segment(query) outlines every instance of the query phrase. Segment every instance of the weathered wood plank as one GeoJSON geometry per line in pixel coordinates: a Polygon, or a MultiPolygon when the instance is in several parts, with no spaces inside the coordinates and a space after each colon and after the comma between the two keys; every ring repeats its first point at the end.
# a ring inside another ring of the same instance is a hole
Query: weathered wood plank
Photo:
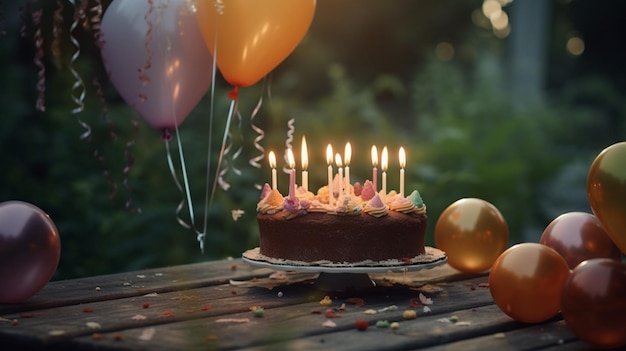
{"type": "Polygon", "coordinates": [[[22,312],[51,307],[100,301],[126,297],[141,296],[147,293],[157,293],[188,289],[225,283],[230,279],[248,279],[270,275],[272,271],[268,269],[251,267],[239,259],[207,262],[155,269],[149,269],[139,272],[132,272],[98,276],[71,280],[54,281],[47,284],[40,292],[24,303],[14,304],[0,304],[0,315],[16,312],[22,312]]]}
{"type": "Polygon", "coordinates": [[[234,287],[229,285],[221,285],[159,294],[152,294],[106,301],[96,301],[85,304],[64,306],[24,313],[8,314],[4,318],[18,321],[17,326],[10,323],[0,323],[0,340],[12,338],[23,340],[29,339],[33,345],[50,345],[60,343],[82,335],[91,335],[95,332],[99,333],[120,331],[125,329],[172,323],[185,320],[204,318],[208,316],[222,316],[240,312],[249,313],[250,304],[261,304],[269,308],[294,304],[309,300],[319,300],[321,296],[311,296],[310,287],[305,285],[292,287],[289,294],[279,299],[274,291],[263,289],[234,287]]]}
{"type": "Polygon", "coordinates": [[[521,350],[519,351],[542,349],[553,346],[562,349],[567,343],[567,348],[571,349],[577,339],[573,333],[567,326],[563,320],[554,322],[544,323],[533,325],[524,325],[520,324],[520,328],[508,331],[496,333],[479,337],[467,339],[434,347],[429,350],[434,351],[461,350],[465,351],[494,350],[521,350]]]}
{"type": "MultiPolygon", "coordinates": [[[[266,312],[262,318],[255,318],[250,311],[185,321],[163,325],[152,326],[154,334],[149,342],[141,339],[141,335],[146,332],[146,328],[127,329],[122,332],[123,342],[114,340],[115,333],[105,333],[102,340],[94,340],[88,336],[77,339],[77,343],[84,347],[97,347],[101,349],[140,349],[148,347],[152,350],[167,350],[179,347],[186,349],[209,349],[213,347],[221,349],[233,349],[261,344],[270,346],[276,344],[288,343],[300,338],[326,338],[328,334],[344,331],[350,333],[359,333],[354,328],[354,321],[359,318],[367,319],[370,324],[374,324],[378,319],[385,319],[391,322],[403,320],[402,314],[405,309],[409,309],[410,299],[418,299],[419,292],[408,288],[383,289],[370,290],[361,294],[333,297],[333,305],[329,307],[320,306],[318,296],[312,301],[289,305],[275,306],[263,306],[266,312]],[[361,308],[347,303],[345,311],[337,311],[338,318],[327,319],[324,313],[327,308],[337,308],[349,298],[361,296],[367,304],[361,308]],[[337,326],[333,328],[327,328],[322,325],[331,319],[337,326]],[[381,311],[375,315],[363,314],[366,309],[381,311]],[[394,305],[398,307],[394,310],[382,311],[394,305]],[[311,313],[318,309],[321,313],[311,313]],[[232,322],[224,322],[225,317],[232,322]],[[235,323],[239,320],[246,323],[235,323]]],[[[445,286],[440,294],[431,294],[435,302],[430,306],[433,312],[425,313],[419,308],[419,319],[449,314],[460,308],[472,308],[493,303],[487,288],[482,288],[473,290],[465,284],[459,283],[445,286]]],[[[484,277],[469,281],[474,284],[484,281],[484,277]]],[[[282,298],[288,297],[292,292],[285,290],[282,298]]],[[[256,299],[262,304],[269,300],[256,299]]],[[[244,299],[249,303],[250,299],[244,299]]]]}

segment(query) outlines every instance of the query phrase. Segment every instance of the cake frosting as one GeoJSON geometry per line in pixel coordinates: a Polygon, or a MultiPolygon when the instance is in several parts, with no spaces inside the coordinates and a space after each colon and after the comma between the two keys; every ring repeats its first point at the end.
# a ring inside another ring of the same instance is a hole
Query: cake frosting
{"type": "Polygon", "coordinates": [[[363,185],[356,183],[347,187],[347,191],[334,193],[332,204],[328,201],[328,186],[321,187],[315,194],[299,186],[292,196],[284,196],[267,184],[263,187],[257,207],[257,219],[259,227],[259,255],[273,260],[295,262],[316,265],[332,264],[343,265],[364,265],[379,262],[392,261],[412,264],[425,253],[424,239],[427,222],[426,207],[417,189],[405,198],[394,191],[385,194],[376,191],[371,181],[366,181],[363,185]]]}

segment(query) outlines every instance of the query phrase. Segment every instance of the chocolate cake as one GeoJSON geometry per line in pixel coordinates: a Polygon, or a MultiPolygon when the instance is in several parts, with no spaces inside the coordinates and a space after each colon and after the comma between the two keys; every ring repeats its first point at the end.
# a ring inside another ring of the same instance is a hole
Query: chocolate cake
{"type": "Polygon", "coordinates": [[[310,262],[323,261],[355,263],[369,260],[376,261],[409,259],[424,253],[424,238],[427,221],[426,214],[411,213],[407,214],[390,210],[387,215],[377,218],[364,213],[357,215],[337,215],[322,213],[311,213],[287,219],[279,213],[273,214],[257,214],[260,236],[260,253],[266,256],[289,260],[310,262]]]}
{"type": "Polygon", "coordinates": [[[297,265],[326,265],[353,266],[383,264],[393,261],[392,265],[417,263],[424,260],[425,249],[424,240],[427,222],[426,209],[418,192],[414,191],[407,198],[392,191],[387,194],[377,193],[370,182],[366,181],[363,187],[351,188],[346,193],[334,197],[333,204],[328,204],[328,191],[321,187],[316,195],[299,187],[297,193],[284,198],[276,189],[272,189],[266,184],[257,207],[260,244],[255,259],[297,265]]]}

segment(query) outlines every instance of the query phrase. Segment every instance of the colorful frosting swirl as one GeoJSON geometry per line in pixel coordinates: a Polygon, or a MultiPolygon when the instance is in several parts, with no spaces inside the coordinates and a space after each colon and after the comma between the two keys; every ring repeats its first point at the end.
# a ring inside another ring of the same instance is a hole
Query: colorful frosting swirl
{"type": "Polygon", "coordinates": [[[363,209],[364,212],[374,217],[378,218],[387,215],[389,211],[389,207],[386,205],[384,203],[377,193],[366,205],[363,209]]]}
{"type": "Polygon", "coordinates": [[[261,195],[261,199],[257,205],[257,211],[262,213],[273,214],[283,210],[284,198],[277,189],[271,189],[266,182],[262,191],[261,195]]]}

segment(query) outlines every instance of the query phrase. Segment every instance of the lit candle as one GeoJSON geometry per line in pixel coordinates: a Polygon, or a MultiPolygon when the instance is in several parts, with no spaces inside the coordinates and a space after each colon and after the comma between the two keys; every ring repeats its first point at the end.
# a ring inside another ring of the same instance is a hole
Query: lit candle
{"type": "Polygon", "coordinates": [[[386,173],[388,165],[388,151],[386,146],[385,146],[382,151],[381,158],[382,181],[382,194],[384,198],[386,196],[387,180],[387,175],[386,173]]]}
{"type": "Polygon", "coordinates": [[[332,205],[333,199],[333,178],[332,161],[333,155],[332,146],[329,144],[327,147],[326,153],[326,157],[328,166],[328,201],[329,205],[332,205]]]}
{"type": "Polygon", "coordinates": [[[292,149],[290,148],[288,149],[287,150],[287,154],[288,162],[290,169],[289,191],[289,196],[291,200],[295,199],[295,176],[296,172],[295,167],[295,161],[292,149]]]}
{"type": "Polygon", "coordinates": [[[378,158],[378,154],[376,146],[374,144],[371,149],[371,155],[373,168],[372,173],[372,183],[375,191],[378,192],[377,183],[377,174],[378,158]]]}
{"type": "Polygon", "coordinates": [[[335,156],[335,161],[338,169],[339,179],[340,188],[338,192],[341,197],[343,194],[343,174],[342,161],[341,157],[339,153],[338,152],[335,156]]]}
{"type": "Polygon", "coordinates": [[[406,156],[405,151],[403,147],[400,147],[399,152],[400,175],[400,196],[404,197],[404,192],[405,182],[404,184],[405,178],[405,172],[404,168],[406,167],[406,156]]]}
{"type": "Polygon", "coordinates": [[[350,165],[352,150],[350,142],[346,143],[344,155],[345,169],[344,175],[345,177],[345,189],[349,189],[350,181],[350,170],[349,163],[350,165]]]}
{"type": "Polygon", "coordinates": [[[306,140],[304,136],[302,138],[301,156],[302,170],[302,186],[304,190],[308,191],[308,170],[307,172],[308,164],[308,154],[306,140]]]}
{"type": "Polygon", "coordinates": [[[274,152],[270,150],[269,157],[269,164],[271,168],[272,190],[276,190],[277,188],[277,183],[276,164],[276,157],[274,152]]]}

